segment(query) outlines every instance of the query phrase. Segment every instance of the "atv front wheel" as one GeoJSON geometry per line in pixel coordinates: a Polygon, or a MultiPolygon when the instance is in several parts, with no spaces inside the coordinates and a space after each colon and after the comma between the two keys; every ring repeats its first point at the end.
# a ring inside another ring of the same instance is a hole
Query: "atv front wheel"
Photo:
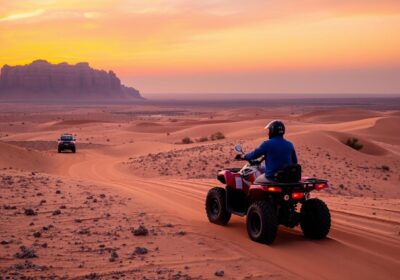
{"type": "Polygon", "coordinates": [[[305,201],[301,207],[300,218],[300,225],[302,230],[305,237],[313,239],[322,239],[326,237],[329,232],[331,224],[331,219],[329,210],[326,204],[320,199],[314,198],[305,201]]]}
{"type": "Polygon", "coordinates": [[[76,153],[76,148],[72,148],[72,153],[76,153]]]}
{"type": "Polygon", "coordinates": [[[264,201],[257,201],[250,206],[247,213],[246,223],[247,225],[247,231],[250,238],[254,241],[262,243],[271,244],[275,240],[277,233],[278,225],[278,221],[277,217],[276,212],[270,204],[264,201]]]}
{"type": "Polygon", "coordinates": [[[62,151],[59,147],[58,149],[58,153],[61,153],[62,151]]]}
{"type": "Polygon", "coordinates": [[[226,225],[229,221],[231,217],[231,213],[228,212],[226,206],[226,192],[224,188],[216,187],[209,190],[206,199],[206,205],[205,205],[207,216],[210,222],[221,225],[226,225]]]}

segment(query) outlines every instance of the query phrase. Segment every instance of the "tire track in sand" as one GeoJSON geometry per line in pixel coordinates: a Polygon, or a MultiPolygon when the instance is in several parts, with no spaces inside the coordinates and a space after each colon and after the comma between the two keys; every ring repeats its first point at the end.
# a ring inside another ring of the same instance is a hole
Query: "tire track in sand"
{"type": "MultiPolygon", "coordinates": [[[[201,182],[185,181],[174,179],[170,180],[161,178],[153,179],[147,179],[139,178],[121,171],[116,168],[119,161],[108,157],[102,159],[88,160],[72,165],[69,170],[70,175],[98,182],[120,190],[129,192],[141,203],[150,207],[157,205],[155,210],[180,219],[182,223],[191,228],[194,238],[201,236],[207,240],[207,246],[220,248],[222,255],[237,254],[244,259],[260,261],[266,267],[276,267],[293,275],[297,278],[316,279],[352,279],[356,278],[371,279],[398,279],[400,275],[400,241],[395,238],[388,238],[368,229],[368,227],[363,228],[351,227],[354,222],[344,223],[350,217],[341,211],[336,211],[332,208],[333,224],[332,230],[327,240],[313,241],[304,239],[299,230],[279,229],[278,237],[274,245],[268,246],[250,241],[247,236],[245,229],[244,219],[234,217],[227,227],[216,226],[208,223],[204,211],[204,197],[207,190],[207,182],[201,182]]],[[[368,221],[368,217],[360,217],[353,215],[352,220],[363,219],[368,221]]],[[[218,256],[209,259],[218,262],[218,256]]]]}

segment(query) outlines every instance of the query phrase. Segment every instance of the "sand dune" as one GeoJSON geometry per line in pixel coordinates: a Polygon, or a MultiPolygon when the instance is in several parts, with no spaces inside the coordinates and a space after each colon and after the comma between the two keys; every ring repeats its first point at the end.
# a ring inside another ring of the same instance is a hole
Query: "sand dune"
{"type": "Polygon", "coordinates": [[[296,109],[294,108],[278,106],[278,107],[271,108],[265,107],[267,108],[253,107],[243,107],[231,109],[222,110],[222,111],[217,110],[217,116],[230,120],[234,120],[238,121],[242,120],[267,119],[271,120],[276,119],[285,119],[290,118],[295,116],[296,109]]]}
{"type": "Polygon", "coordinates": [[[151,133],[168,133],[176,131],[184,128],[187,126],[181,125],[174,125],[156,122],[141,122],[132,126],[129,130],[136,132],[151,133]]]}
{"type": "Polygon", "coordinates": [[[13,145],[8,144],[6,143],[0,142],[0,168],[11,168],[28,170],[33,171],[48,171],[53,170],[56,163],[53,158],[48,155],[39,152],[31,149],[26,149],[13,145]]]}
{"type": "Polygon", "coordinates": [[[390,111],[385,114],[388,116],[395,116],[399,117],[400,116],[400,112],[398,111],[390,111]]]}
{"type": "Polygon", "coordinates": [[[115,105],[105,108],[80,108],[57,113],[38,107],[18,118],[18,122],[33,120],[30,129],[22,129],[22,125],[8,125],[15,113],[0,113],[0,169],[0,276],[39,276],[80,279],[171,279],[214,279],[223,273],[225,279],[398,279],[400,275],[400,192],[399,188],[400,146],[398,131],[399,122],[396,114],[362,109],[344,109],[319,110],[300,115],[292,114],[304,109],[283,107],[273,111],[262,108],[186,108],[128,107],[115,105]],[[267,137],[263,128],[270,118],[282,118],[287,124],[288,137],[295,145],[305,175],[321,177],[330,180],[331,188],[326,191],[312,194],[325,200],[331,210],[333,221],[332,230],[326,240],[312,241],[304,238],[299,229],[280,228],[276,242],[270,246],[255,243],[248,238],[243,217],[233,217],[227,227],[210,224],[205,216],[204,201],[208,189],[220,184],[215,178],[218,168],[242,166],[242,162],[233,161],[235,144],[241,144],[248,152],[267,137]],[[56,137],[66,129],[76,134],[78,149],[76,154],[58,154],[53,146],[56,137]],[[194,140],[221,130],[226,139],[186,144],[180,143],[184,136],[194,140]],[[357,137],[363,146],[359,152],[342,143],[352,137],[357,137]],[[54,120],[73,113],[76,120],[54,120]],[[21,257],[33,252],[37,257],[25,259],[21,257]],[[26,215],[26,209],[33,209],[35,216],[26,215]],[[94,120],[107,120],[112,115],[112,122],[98,122],[94,120]],[[89,111],[93,120],[85,121],[89,111]]]}
{"type": "MultiPolygon", "coordinates": [[[[262,260],[261,266],[268,268],[263,271],[252,270],[252,275],[260,279],[270,276],[271,267],[280,268],[286,273],[278,272],[279,277],[305,277],[309,279],[318,279],[322,277],[328,279],[363,277],[367,279],[374,278],[375,273],[390,279],[396,276],[389,272],[398,265],[398,256],[399,243],[396,230],[398,219],[395,225],[389,226],[384,239],[381,231],[376,231],[376,223],[372,213],[359,217],[353,215],[349,223],[349,208],[337,212],[333,211],[335,218],[335,225],[331,239],[321,242],[310,242],[303,239],[298,231],[282,229],[275,245],[270,248],[256,244],[247,239],[242,219],[235,218],[227,228],[207,224],[203,216],[203,211],[204,196],[213,181],[151,180],[138,179],[126,174],[120,174],[108,166],[111,162],[107,164],[97,164],[91,176],[91,180],[108,181],[114,188],[123,190],[131,193],[141,201],[151,206],[156,203],[160,209],[164,209],[169,213],[182,218],[190,223],[195,230],[193,239],[197,239],[200,235],[204,241],[208,235],[213,241],[209,245],[214,247],[217,243],[223,246],[223,251],[216,246],[212,260],[213,264],[217,263],[224,266],[227,271],[234,271],[232,278],[243,278],[247,274],[240,274],[244,271],[235,269],[225,261],[227,256],[235,256],[239,251],[243,260],[250,259],[257,261],[262,260]],[[341,263],[342,270],[337,271],[338,260],[341,256],[352,257],[351,261],[341,263]],[[310,266],[310,259],[312,259],[313,266],[309,268],[310,274],[305,275],[300,272],[304,267],[310,266]],[[363,267],[362,272],[354,271],[355,267],[363,267]],[[287,262],[291,263],[290,268],[280,265],[287,262]],[[372,266],[365,265],[373,260],[376,265],[372,266]],[[315,253],[322,257],[315,259],[315,253]],[[365,248],[363,244],[369,244],[365,248]]],[[[82,176],[82,171],[81,167],[71,170],[73,175],[82,176]]],[[[354,199],[350,202],[345,200],[339,202],[343,205],[352,204],[354,199]]],[[[361,211],[368,212],[370,208],[365,204],[361,211]]],[[[381,203],[372,200],[368,203],[376,205],[381,203]]],[[[384,225],[391,224],[383,219],[380,223],[384,225]]],[[[399,213],[397,206],[395,211],[399,213]]],[[[241,267],[240,263],[235,265],[241,267]]]]}
{"type": "Polygon", "coordinates": [[[227,120],[222,120],[200,119],[196,120],[184,119],[180,119],[174,118],[176,119],[168,119],[160,121],[146,122],[142,122],[136,123],[129,128],[128,129],[135,132],[154,133],[170,133],[192,128],[195,126],[200,126],[216,124],[228,124],[233,121],[227,120]]]}
{"type": "Polygon", "coordinates": [[[70,127],[73,126],[77,126],[89,124],[98,123],[107,123],[110,121],[102,120],[87,120],[82,119],[78,120],[67,120],[59,121],[52,123],[52,125],[57,126],[66,126],[70,127]]]}
{"type": "MultiPolygon", "coordinates": [[[[363,147],[362,148],[359,152],[362,153],[366,153],[366,154],[379,156],[388,154],[390,152],[378,145],[364,138],[357,137],[356,135],[348,133],[334,132],[330,132],[330,136],[331,135],[341,143],[345,145],[346,145],[346,141],[349,139],[356,138],[363,147]]],[[[353,152],[353,149],[347,146],[346,147],[348,150],[353,152]]]]}
{"type": "Polygon", "coordinates": [[[382,113],[373,111],[367,110],[348,108],[333,108],[335,109],[319,110],[309,112],[299,116],[300,119],[305,121],[312,122],[328,123],[337,122],[342,122],[358,120],[368,118],[377,117],[382,115],[382,113]]]}
{"type": "Polygon", "coordinates": [[[225,136],[240,137],[251,137],[255,135],[259,137],[265,136],[265,132],[263,129],[265,125],[265,120],[257,120],[255,121],[243,121],[226,123],[204,124],[200,123],[173,133],[169,137],[169,139],[178,142],[184,137],[197,138],[204,136],[209,136],[216,132],[222,132],[225,136]],[[242,130],[248,131],[249,133],[248,135],[242,130]]]}
{"type": "Polygon", "coordinates": [[[376,124],[372,127],[364,129],[362,129],[356,132],[369,138],[391,144],[398,144],[400,140],[400,132],[399,134],[400,126],[400,117],[388,117],[377,120],[376,124]]]}

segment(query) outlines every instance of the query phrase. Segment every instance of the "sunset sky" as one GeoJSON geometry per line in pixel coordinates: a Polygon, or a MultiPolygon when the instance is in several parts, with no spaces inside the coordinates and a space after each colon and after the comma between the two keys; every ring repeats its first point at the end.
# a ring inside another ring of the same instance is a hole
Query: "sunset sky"
{"type": "Polygon", "coordinates": [[[92,67],[115,71],[125,84],[133,86],[145,93],[386,93],[400,93],[400,0],[262,0],[99,0],[95,1],[59,0],[0,0],[0,65],[7,64],[11,65],[24,64],[40,58],[55,63],[65,61],[71,63],[87,61],[92,67]]]}

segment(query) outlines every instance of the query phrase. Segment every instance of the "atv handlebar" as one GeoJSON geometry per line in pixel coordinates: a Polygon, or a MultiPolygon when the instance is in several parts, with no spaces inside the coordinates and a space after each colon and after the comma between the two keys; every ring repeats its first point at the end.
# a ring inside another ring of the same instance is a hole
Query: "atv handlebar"
{"type": "Polygon", "coordinates": [[[249,159],[251,160],[246,159],[243,157],[237,157],[239,156],[238,154],[235,158],[235,160],[242,161],[248,161],[250,165],[254,166],[256,165],[260,165],[264,159],[264,157],[262,157],[258,159],[249,159]]]}
{"type": "Polygon", "coordinates": [[[246,160],[250,163],[249,164],[254,166],[255,165],[260,165],[262,163],[263,159],[255,159],[253,160],[246,160]]]}

